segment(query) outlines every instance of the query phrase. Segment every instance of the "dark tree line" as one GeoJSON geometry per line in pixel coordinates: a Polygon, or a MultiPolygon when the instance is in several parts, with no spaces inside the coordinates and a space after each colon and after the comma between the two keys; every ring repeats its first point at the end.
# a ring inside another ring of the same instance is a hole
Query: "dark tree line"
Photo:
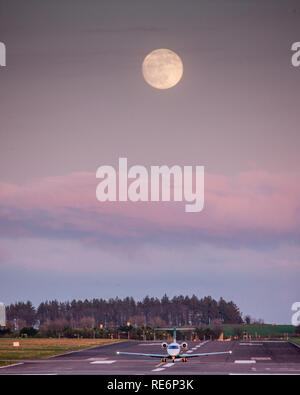
{"type": "Polygon", "coordinates": [[[142,301],[136,301],[131,297],[127,297],[123,299],[115,298],[108,299],[78,300],[63,302],[59,302],[56,300],[42,302],[36,310],[31,302],[18,302],[7,307],[7,320],[11,322],[16,320],[25,326],[32,326],[39,321],[41,325],[45,325],[50,322],[55,322],[64,321],[73,328],[88,327],[99,327],[100,324],[104,327],[114,327],[123,325],[129,322],[134,326],[162,326],[167,325],[186,326],[190,325],[195,326],[208,325],[217,320],[222,323],[238,324],[243,322],[241,314],[235,303],[231,301],[227,302],[222,298],[218,301],[209,296],[200,299],[196,296],[174,296],[171,300],[166,294],[160,299],[146,296],[142,301]]]}

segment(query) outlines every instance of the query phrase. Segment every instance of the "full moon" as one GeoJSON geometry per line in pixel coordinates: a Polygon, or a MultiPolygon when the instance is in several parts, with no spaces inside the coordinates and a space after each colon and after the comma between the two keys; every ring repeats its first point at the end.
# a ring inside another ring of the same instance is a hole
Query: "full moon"
{"type": "Polygon", "coordinates": [[[158,89],[168,89],[174,86],[181,80],[183,73],[183,64],[181,58],[174,52],[168,49],[156,49],[147,55],[143,62],[142,69],[143,75],[146,82],[151,86],[158,89]]]}

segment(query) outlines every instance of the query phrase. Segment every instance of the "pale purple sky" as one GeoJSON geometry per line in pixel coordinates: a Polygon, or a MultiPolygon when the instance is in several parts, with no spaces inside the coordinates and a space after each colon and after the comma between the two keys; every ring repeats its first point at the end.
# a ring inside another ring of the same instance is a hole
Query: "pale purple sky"
{"type": "Polygon", "coordinates": [[[300,40],[300,9],[297,1],[197,0],[132,1],[56,0],[32,1],[0,0],[0,40],[7,46],[7,67],[0,70],[0,300],[8,303],[29,298],[36,304],[45,299],[60,299],[126,296],[141,298],[147,294],[155,296],[182,294],[210,295],[234,300],[245,314],[271,322],[290,323],[292,303],[299,300],[300,254],[299,238],[300,164],[299,156],[300,136],[299,132],[300,70],[291,66],[291,44],[300,40]],[[198,214],[185,214],[183,209],[173,205],[101,205],[95,198],[97,166],[108,164],[117,165],[119,156],[127,157],[130,165],[204,165],[206,174],[205,210],[198,214]],[[176,87],[165,91],[156,90],[145,83],[141,68],[144,57],[156,48],[170,48],[183,59],[184,76],[176,87]]]}

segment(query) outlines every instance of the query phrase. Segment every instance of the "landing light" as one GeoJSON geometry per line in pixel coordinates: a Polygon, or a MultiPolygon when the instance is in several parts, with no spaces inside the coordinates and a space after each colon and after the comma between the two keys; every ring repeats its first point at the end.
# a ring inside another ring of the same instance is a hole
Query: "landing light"
{"type": "Polygon", "coordinates": [[[230,349],[229,354],[232,354],[232,351],[230,349]]]}
{"type": "Polygon", "coordinates": [[[117,351],[116,354],[119,354],[119,351],[117,351]]]}

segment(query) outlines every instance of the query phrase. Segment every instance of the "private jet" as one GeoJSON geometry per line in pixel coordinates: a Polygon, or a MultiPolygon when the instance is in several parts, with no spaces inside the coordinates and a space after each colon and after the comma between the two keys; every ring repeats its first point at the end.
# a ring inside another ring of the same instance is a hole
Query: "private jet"
{"type": "MultiPolygon", "coordinates": [[[[187,342],[180,343],[182,344],[177,343],[176,338],[176,326],[173,329],[173,341],[169,344],[165,342],[162,343],[162,348],[167,350],[167,354],[155,354],[137,353],[125,352],[117,351],[116,355],[126,355],[143,356],[147,357],[160,358],[162,362],[166,362],[167,359],[172,359],[173,364],[176,360],[180,359],[186,363],[188,358],[213,355],[228,354],[232,354],[232,351],[220,352],[201,353],[195,354],[186,354],[180,350],[186,350],[188,346],[187,342]]],[[[162,330],[170,330],[170,328],[156,328],[162,330]]],[[[181,328],[178,330],[192,330],[189,328],[181,328]]]]}

